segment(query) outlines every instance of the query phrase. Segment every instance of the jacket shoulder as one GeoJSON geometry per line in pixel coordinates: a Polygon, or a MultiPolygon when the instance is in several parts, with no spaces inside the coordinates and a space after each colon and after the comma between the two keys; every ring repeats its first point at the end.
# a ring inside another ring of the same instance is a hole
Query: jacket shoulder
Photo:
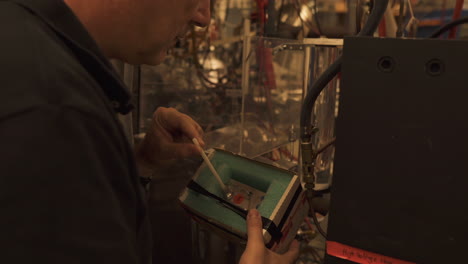
{"type": "Polygon", "coordinates": [[[0,51],[0,119],[10,114],[46,104],[66,105],[81,108],[85,111],[98,113],[103,111],[103,103],[105,99],[101,94],[99,86],[80,64],[73,53],[53,31],[38,17],[19,6],[7,1],[0,1],[0,30],[1,34],[0,51]]]}

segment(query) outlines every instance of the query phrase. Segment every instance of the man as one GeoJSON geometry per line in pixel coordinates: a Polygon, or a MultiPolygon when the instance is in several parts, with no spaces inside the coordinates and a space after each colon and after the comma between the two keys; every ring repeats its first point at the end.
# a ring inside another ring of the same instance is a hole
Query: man
{"type": "MultiPolygon", "coordinates": [[[[154,113],[153,122],[135,156],[115,116],[116,113],[127,114],[131,109],[128,92],[110,65],[108,58],[113,58],[136,64],[156,64],[161,62],[167,51],[191,24],[206,26],[209,21],[209,0],[0,0],[0,158],[0,207],[2,211],[0,219],[1,263],[147,263],[151,261],[149,231],[145,202],[138,171],[146,171],[162,159],[186,157],[198,153],[192,144],[176,142],[176,134],[198,139],[203,144],[201,127],[189,117],[172,109],[160,108],[154,113]]],[[[258,215],[248,219],[250,240],[241,263],[261,263],[265,261],[281,261],[291,263],[297,254],[297,246],[281,257],[266,250],[260,238],[261,228],[258,215]]]]}

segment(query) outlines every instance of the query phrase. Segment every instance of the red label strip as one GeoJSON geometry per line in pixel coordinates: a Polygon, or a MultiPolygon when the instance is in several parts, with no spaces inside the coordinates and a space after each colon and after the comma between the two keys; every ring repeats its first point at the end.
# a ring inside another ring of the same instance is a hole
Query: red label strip
{"type": "Polygon", "coordinates": [[[327,241],[327,254],[332,256],[362,264],[415,264],[414,262],[410,262],[397,259],[374,253],[335,242],[331,241],[327,241]]]}

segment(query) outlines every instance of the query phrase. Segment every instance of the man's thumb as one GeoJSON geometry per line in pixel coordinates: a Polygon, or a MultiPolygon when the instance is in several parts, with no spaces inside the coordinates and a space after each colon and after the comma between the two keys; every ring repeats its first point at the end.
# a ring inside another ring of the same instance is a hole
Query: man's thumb
{"type": "Polygon", "coordinates": [[[289,250],[285,253],[282,255],[287,258],[286,262],[284,263],[294,263],[297,258],[298,258],[299,254],[299,243],[297,240],[293,240],[291,244],[290,245],[289,250]]]}
{"type": "Polygon", "coordinates": [[[264,243],[262,229],[262,221],[261,217],[259,213],[256,209],[251,209],[248,214],[247,219],[247,228],[248,238],[247,249],[252,248],[252,249],[256,248],[260,247],[258,246],[264,247],[264,243]]]}

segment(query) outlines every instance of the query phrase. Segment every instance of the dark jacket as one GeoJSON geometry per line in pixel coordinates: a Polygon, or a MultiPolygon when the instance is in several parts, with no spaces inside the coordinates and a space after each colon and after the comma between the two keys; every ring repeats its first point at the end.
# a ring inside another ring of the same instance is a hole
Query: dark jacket
{"type": "Polygon", "coordinates": [[[146,207],[138,177],[132,150],[116,117],[115,112],[127,113],[130,109],[128,92],[121,81],[86,30],[62,0],[0,0],[0,263],[58,263],[63,264],[150,263],[150,244],[146,207]]]}

